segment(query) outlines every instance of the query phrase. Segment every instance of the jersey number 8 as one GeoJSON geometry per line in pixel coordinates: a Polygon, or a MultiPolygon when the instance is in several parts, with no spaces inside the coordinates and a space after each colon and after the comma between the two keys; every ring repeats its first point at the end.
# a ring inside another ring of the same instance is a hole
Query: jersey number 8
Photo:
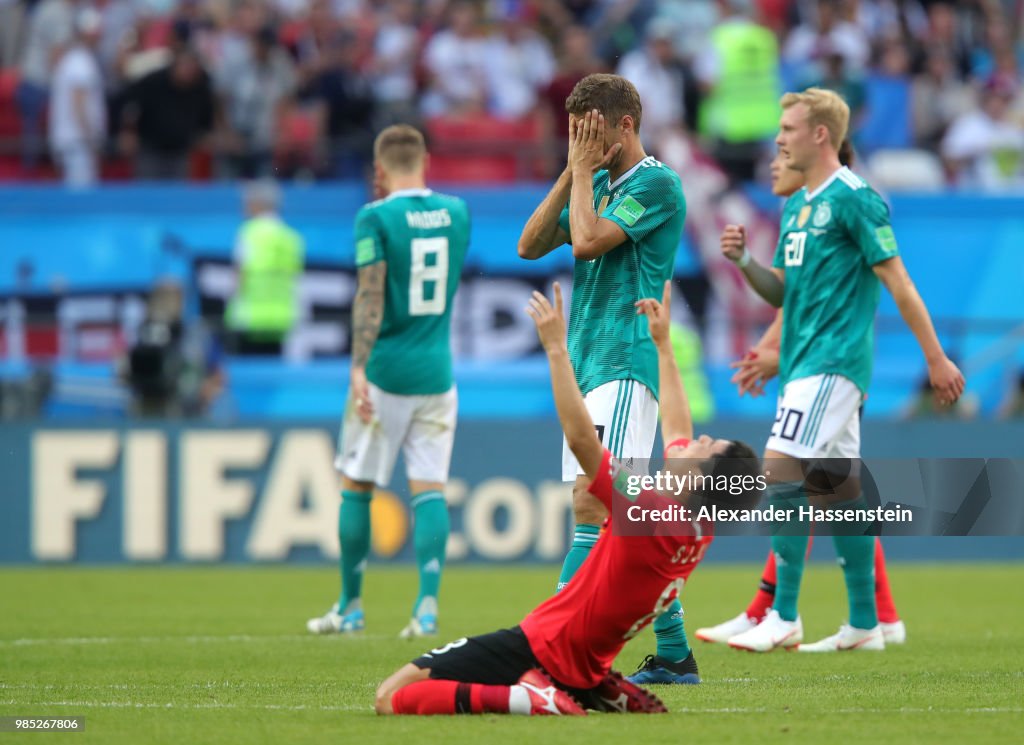
{"type": "Polygon", "coordinates": [[[411,262],[409,292],[409,312],[411,316],[441,315],[445,312],[447,297],[448,259],[449,242],[447,237],[416,238],[411,241],[411,262]],[[430,299],[425,299],[427,282],[433,282],[433,292],[430,299]],[[427,261],[430,256],[434,257],[429,266],[427,261]]]}

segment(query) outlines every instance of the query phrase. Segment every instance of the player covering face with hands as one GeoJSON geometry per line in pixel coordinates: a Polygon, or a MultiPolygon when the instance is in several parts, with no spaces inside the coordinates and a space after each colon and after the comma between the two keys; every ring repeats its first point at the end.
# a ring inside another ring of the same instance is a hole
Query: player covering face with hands
{"type": "MultiPolygon", "coordinates": [[[[580,715],[587,709],[614,712],[664,712],[666,707],[654,696],[610,669],[622,647],[671,604],[711,543],[713,526],[706,521],[662,524],[650,535],[629,537],[616,534],[606,521],[597,542],[571,583],[528,614],[517,626],[474,637],[460,639],[426,653],[394,673],[377,689],[376,710],[382,714],[498,713],[580,715]]],[[[611,513],[614,501],[624,500],[655,510],[698,500],[704,495],[691,493],[667,495],[648,490],[629,498],[617,490],[625,469],[600,443],[569,363],[560,286],[554,285],[554,303],[535,292],[527,310],[535,322],[549,362],[555,404],[566,439],[591,482],[589,490],[611,513]]],[[[668,284],[662,302],[644,299],[637,303],[637,314],[646,315],[657,351],[662,382],[662,434],[667,443],[666,458],[696,464],[702,473],[757,473],[760,464],[746,444],[703,436],[694,440],[688,403],[669,340],[668,284]]],[[[753,490],[731,497],[734,506],[752,505],[760,494],[753,490]]]]}

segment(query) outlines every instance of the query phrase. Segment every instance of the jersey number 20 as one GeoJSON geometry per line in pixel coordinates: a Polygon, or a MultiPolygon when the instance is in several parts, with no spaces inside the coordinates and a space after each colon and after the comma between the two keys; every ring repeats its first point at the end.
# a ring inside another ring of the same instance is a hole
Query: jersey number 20
{"type": "Polygon", "coordinates": [[[803,262],[807,233],[805,232],[797,232],[788,234],[784,248],[784,262],[785,266],[801,266],[803,262]]]}
{"type": "Polygon", "coordinates": [[[411,262],[409,292],[409,312],[411,316],[440,315],[445,312],[447,296],[449,238],[443,237],[416,238],[411,241],[411,262]],[[428,282],[433,282],[433,293],[429,300],[425,298],[425,289],[428,282]],[[433,261],[428,265],[427,261],[432,255],[433,261]]]}

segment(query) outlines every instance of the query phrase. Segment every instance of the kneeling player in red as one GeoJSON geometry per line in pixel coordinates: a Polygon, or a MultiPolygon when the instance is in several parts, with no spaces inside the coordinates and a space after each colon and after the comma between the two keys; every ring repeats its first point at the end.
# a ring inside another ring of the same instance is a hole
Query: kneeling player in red
{"type": "MultiPolygon", "coordinates": [[[[567,587],[538,606],[516,627],[453,642],[426,653],[397,671],[378,687],[375,709],[380,714],[454,714],[459,713],[584,714],[586,709],[619,712],[666,712],[659,699],[610,669],[621,648],[672,602],[711,542],[713,525],[707,521],[659,523],[647,535],[621,536],[606,523],[592,552],[567,587]]],[[[554,307],[540,293],[534,293],[529,309],[548,357],[557,412],[568,443],[591,482],[590,490],[615,517],[621,499],[649,510],[697,506],[706,494],[688,492],[672,496],[643,490],[629,497],[622,490],[630,475],[601,444],[577,386],[566,350],[566,332],[560,288],[556,283],[554,307]]],[[[670,285],[666,283],[663,301],[640,300],[637,312],[647,315],[650,336],[658,348],[663,439],[668,443],[665,458],[692,463],[691,473],[748,477],[748,483],[759,473],[758,458],[746,444],[704,436],[694,441],[689,406],[668,338],[670,285]]],[[[728,496],[732,507],[752,506],[760,492],[750,490],[728,496]]]]}

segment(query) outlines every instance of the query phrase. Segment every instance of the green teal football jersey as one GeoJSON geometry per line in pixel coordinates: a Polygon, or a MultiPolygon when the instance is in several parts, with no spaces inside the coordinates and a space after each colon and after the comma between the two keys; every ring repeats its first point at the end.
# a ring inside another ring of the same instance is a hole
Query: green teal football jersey
{"type": "MultiPolygon", "coordinates": [[[[656,349],[651,341],[646,319],[636,314],[635,302],[642,298],[662,298],[664,281],[671,278],[685,219],[686,207],[679,176],[671,169],[652,157],[646,157],[612,183],[607,171],[600,171],[593,177],[594,207],[598,215],[619,224],[628,240],[595,260],[576,260],[568,332],[568,347],[577,382],[583,394],[611,381],[630,379],[643,383],[658,397],[658,366],[656,349]]],[[[560,225],[570,236],[569,211],[567,205],[560,215],[560,225]]]]}
{"type": "Polygon", "coordinates": [[[779,373],[781,386],[791,380],[821,374],[838,374],[848,378],[866,394],[872,375],[874,320],[880,297],[881,284],[871,267],[899,254],[887,206],[878,194],[860,178],[844,167],[811,195],[803,188],[789,198],[783,210],[780,235],[773,266],[785,270],[784,314],[779,373]]]}
{"type": "Polygon", "coordinates": [[[459,198],[435,193],[427,189],[412,189],[397,192],[363,207],[357,215],[355,226],[356,267],[361,268],[380,261],[387,261],[384,311],[380,332],[367,364],[367,376],[370,382],[387,392],[404,395],[424,395],[444,393],[452,387],[452,358],[450,342],[451,309],[469,242],[470,220],[466,204],[459,198]]]}

